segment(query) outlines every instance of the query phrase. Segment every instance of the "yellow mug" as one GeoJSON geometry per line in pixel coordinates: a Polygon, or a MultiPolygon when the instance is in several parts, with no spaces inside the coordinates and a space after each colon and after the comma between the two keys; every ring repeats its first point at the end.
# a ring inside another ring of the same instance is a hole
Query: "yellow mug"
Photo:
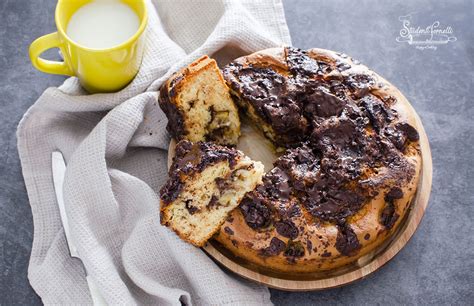
{"type": "Polygon", "coordinates": [[[55,12],[55,21],[58,31],[38,38],[30,46],[29,53],[31,61],[34,67],[42,72],[72,76],[77,76],[85,89],[90,92],[113,92],[121,89],[131,82],[137,73],[142,59],[145,39],[143,34],[146,27],[148,18],[145,0],[121,0],[126,4],[130,6],[139,17],[140,25],[136,33],[125,42],[115,47],[104,49],[93,49],[82,46],[70,39],[66,33],[68,23],[73,14],[82,6],[93,0],[59,0],[55,12]],[[51,48],[59,48],[63,54],[64,62],[46,60],[40,57],[42,53],[51,48]]]}

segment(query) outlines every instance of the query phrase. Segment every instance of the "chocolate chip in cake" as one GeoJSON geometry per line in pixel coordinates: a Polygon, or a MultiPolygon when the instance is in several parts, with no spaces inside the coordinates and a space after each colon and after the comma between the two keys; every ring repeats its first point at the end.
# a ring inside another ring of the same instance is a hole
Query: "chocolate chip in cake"
{"type": "Polygon", "coordinates": [[[205,206],[209,209],[211,209],[217,207],[219,205],[218,201],[218,197],[215,195],[213,195],[210,200],[208,204],[205,206]]]}
{"type": "Polygon", "coordinates": [[[277,232],[284,237],[292,239],[296,239],[299,233],[298,229],[295,225],[291,220],[287,220],[283,221],[275,222],[274,224],[277,232]]]}
{"type": "Polygon", "coordinates": [[[234,231],[230,228],[227,226],[225,226],[224,229],[225,232],[230,235],[234,235],[234,231]]]}
{"type": "Polygon", "coordinates": [[[192,201],[193,200],[189,199],[185,201],[185,208],[188,210],[189,214],[193,215],[195,213],[199,210],[198,207],[192,205],[192,201]]]}
{"type": "Polygon", "coordinates": [[[308,250],[308,253],[311,255],[313,249],[311,240],[308,239],[306,242],[306,246],[308,250]]]}
{"type": "Polygon", "coordinates": [[[297,241],[289,240],[286,248],[284,254],[287,257],[292,258],[296,258],[304,256],[305,251],[304,250],[303,244],[299,241],[297,241]]]}
{"type": "Polygon", "coordinates": [[[336,240],[335,246],[338,251],[343,255],[347,256],[351,256],[355,254],[357,250],[359,250],[361,246],[357,237],[357,236],[351,227],[345,223],[338,226],[338,234],[336,240]]]}
{"type": "Polygon", "coordinates": [[[394,200],[403,198],[404,195],[402,190],[398,187],[392,187],[389,192],[385,195],[385,201],[392,201],[394,200]]]}
{"type": "Polygon", "coordinates": [[[261,251],[261,255],[266,256],[274,256],[280,254],[286,247],[286,243],[276,237],[273,237],[270,242],[270,245],[266,248],[261,251]]]}
{"type": "Polygon", "coordinates": [[[393,201],[385,201],[385,206],[381,213],[380,218],[380,223],[387,229],[391,229],[398,219],[399,215],[396,213],[395,208],[393,201]]]}

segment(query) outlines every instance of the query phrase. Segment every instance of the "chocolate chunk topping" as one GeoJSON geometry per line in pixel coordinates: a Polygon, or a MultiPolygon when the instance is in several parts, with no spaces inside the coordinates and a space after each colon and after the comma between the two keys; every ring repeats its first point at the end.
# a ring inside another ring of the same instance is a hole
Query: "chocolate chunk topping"
{"type": "Polygon", "coordinates": [[[395,129],[392,127],[387,127],[384,131],[385,136],[389,139],[398,150],[403,151],[405,148],[406,143],[407,139],[406,135],[400,131],[395,129]]]}
{"type": "Polygon", "coordinates": [[[287,54],[286,57],[287,63],[289,68],[292,73],[297,75],[300,74],[308,75],[309,76],[317,74],[318,70],[318,63],[313,59],[309,57],[305,51],[295,48],[289,47],[285,49],[287,54]]]}
{"type": "Polygon", "coordinates": [[[170,169],[170,173],[175,172],[189,173],[194,172],[201,172],[210,165],[226,160],[228,161],[231,168],[234,166],[236,157],[238,156],[237,150],[217,145],[207,142],[197,142],[193,144],[190,141],[184,140],[178,143],[175,150],[175,156],[173,159],[173,163],[170,169]]]}
{"type": "Polygon", "coordinates": [[[399,123],[394,126],[396,128],[390,127],[385,130],[385,134],[390,140],[400,151],[404,151],[408,141],[419,141],[419,135],[415,128],[407,123],[399,123]]]}
{"type": "Polygon", "coordinates": [[[321,117],[328,117],[332,116],[339,115],[343,109],[346,103],[341,99],[333,94],[327,89],[323,87],[319,87],[311,94],[306,98],[305,112],[310,115],[315,115],[321,117]]]}
{"type": "Polygon", "coordinates": [[[248,226],[254,229],[259,229],[267,226],[270,224],[271,218],[270,220],[271,214],[269,208],[260,200],[258,195],[254,192],[246,195],[239,205],[241,211],[248,226]]]}
{"type": "Polygon", "coordinates": [[[177,176],[170,178],[166,183],[160,190],[160,197],[163,203],[168,204],[175,200],[179,195],[183,186],[178,176],[177,176]]]}
{"type": "Polygon", "coordinates": [[[337,69],[340,71],[342,71],[347,70],[351,68],[351,65],[347,63],[343,62],[338,62],[336,65],[337,69]]]}
{"type": "Polygon", "coordinates": [[[338,233],[335,246],[338,251],[343,255],[348,256],[353,256],[356,252],[361,246],[358,239],[356,235],[350,226],[346,224],[341,224],[343,225],[338,225],[338,233]]]}
{"type": "Polygon", "coordinates": [[[404,133],[410,141],[418,141],[419,139],[419,135],[416,129],[409,124],[407,123],[400,123],[396,125],[397,129],[404,133]]]}
{"type": "Polygon", "coordinates": [[[263,181],[266,195],[274,199],[288,200],[290,193],[290,187],[288,181],[288,177],[286,173],[276,166],[275,168],[265,175],[263,181]]]}
{"type": "Polygon", "coordinates": [[[160,88],[159,103],[160,107],[166,115],[168,119],[167,127],[167,131],[176,139],[181,139],[184,135],[184,119],[182,115],[175,105],[170,101],[170,94],[166,85],[164,85],[160,88]]]}
{"type": "Polygon", "coordinates": [[[360,136],[359,128],[356,122],[348,118],[341,118],[326,121],[313,130],[311,137],[313,143],[314,142],[317,148],[322,149],[320,150],[332,149],[332,147],[346,147],[349,149],[353,148],[353,144],[357,145],[357,141],[356,137],[360,136]]]}
{"type": "Polygon", "coordinates": [[[298,229],[291,220],[287,220],[283,221],[275,222],[275,226],[277,233],[287,238],[294,239],[296,239],[299,233],[298,229]]]}
{"type": "Polygon", "coordinates": [[[391,121],[393,120],[393,116],[389,110],[383,103],[378,101],[372,96],[368,96],[360,100],[360,105],[364,107],[367,113],[367,115],[374,129],[378,132],[383,128],[391,121]]]}
{"type": "Polygon", "coordinates": [[[369,93],[371,88],[375,85],[375,81],[370,75],[364,74],[352,74],[346,79],[346,83],[356,99],[358,99],[364,96],[369,93]]]}
{"type": "Polygon", "coordinates": [[[266,248],[262,250],[261,254],[264,256],[274,256],[280,254],[286,247],[286,243],[276,237],[273,237],[270,242],[270,245],[266,248]]]}
{"type": "Polygon", "coordinates": [[[323,191],[316,191],[309,193],[309,197],[304,197],[304,204],[313,216],[317,217],[323,220],[340,222],[349,216],[353,215],[358,212],[358,211],[364,202],[364,198],[360,195],[353,191],[341,189],[342,190],[336,190],[323,191]]]}
{"type": "Polygon", "coordinates": [[[402,190],[398,187],[393,187],[385,196],[385,201],[390,201],[403,198],[404,195],[402,190]]]}

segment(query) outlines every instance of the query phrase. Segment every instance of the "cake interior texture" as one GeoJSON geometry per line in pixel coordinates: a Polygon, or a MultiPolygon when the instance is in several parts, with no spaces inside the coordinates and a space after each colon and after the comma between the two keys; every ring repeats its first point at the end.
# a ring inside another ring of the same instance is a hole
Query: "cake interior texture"
{"type": "Polygon", "coordinates": [[[232,148],[228,148],[209,143],[198,142],[193,144],[188,141],[181,141],[176,148],[176,154],[170,170],[170,179],[161,191],[161,223],[171,228],[183,239],[197,246],[201,246],[216,233],[231,211],[238,206],[245,194],[260,184],[263,173],[263,165],[259,162],[255,162],[238,151],[232,148]]]}
{"type": "Polygon", "coordinates": [[[160,103],[161,107],[169,119],[168,130],[177,140],[185,139],[193,142],[202,141],[212,141],[219,144],[228,145],[236,145],[240,134],[240,123],[238,111],[230,95],[229,91],[215,60],[204,56],[174,75],[160,90],[160,103]]]}

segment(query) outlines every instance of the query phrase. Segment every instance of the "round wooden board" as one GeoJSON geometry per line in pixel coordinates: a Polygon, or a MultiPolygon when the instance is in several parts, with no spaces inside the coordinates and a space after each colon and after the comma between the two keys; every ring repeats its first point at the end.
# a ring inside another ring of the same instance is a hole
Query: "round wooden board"
{"type": "MultiPolygon", "coordinates": [[[[396,233],[389,240],[372,252],[362,257],[356,262],[350,265],[339,268],[333,271],[289,275],[256,266],[244,260],[233,255],[214,240],[209,241],[203,250],[222,266],[246,279],[277,289],[289,291],[306,291],[327,289],[342,286],[353,282],[362,279],[382,266],[395,256],[407,243],[414,233],[419,225],[427,207],[432,183],[432,158],[428,139],[420,119],[411,105],[402,95],[405,104],[412,110],[415,116],[418,131],[420,135],[420,144],[422,156],[422,168],[418,188],[410,209],[396,233]]],[[[276,157],[272,150],[269,141],[248,122],[244,119],[242,123],[242,133],[237,148],[255,160],[261,161],[265,166],[265,171],[270,170],[276,157]]],[[[176,143],[173,139],[169,145],[168,165],[170,167],[176,143]]]]}

